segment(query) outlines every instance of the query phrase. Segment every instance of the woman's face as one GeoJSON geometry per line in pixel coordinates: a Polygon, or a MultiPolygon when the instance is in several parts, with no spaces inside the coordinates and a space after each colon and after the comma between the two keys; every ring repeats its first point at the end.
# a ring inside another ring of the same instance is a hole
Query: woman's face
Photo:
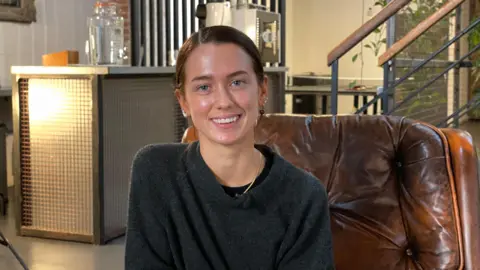
{"type": "Polygon", "coordinates": [[[210,43],[200,45],[192,51],[185,64],[184,96],[177,91],[177,97],[184,112],[191,117],[192,122],[199,134],[200,139],[204,138],[214,143],[229,145],[243,142],[249,138],[253,140],[253,131],[259,116],[259,108],[264,104],[267,92],[267,78],[259,83],[254,72],[250,56],[236,44],[216,44],[210,43]]]}

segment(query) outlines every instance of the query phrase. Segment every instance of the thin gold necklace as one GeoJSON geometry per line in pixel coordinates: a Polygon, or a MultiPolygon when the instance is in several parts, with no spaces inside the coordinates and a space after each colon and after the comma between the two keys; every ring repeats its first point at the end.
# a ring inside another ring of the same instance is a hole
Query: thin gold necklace
{"type": "Polygon", "coordinates": [[[251,182],[247,188],[243,193],[244,194],[252,187],[259,175],[263,167],[262,164],[262,163],[266,162],[264,161],[264,157],[262,153],[260,153],[261,155],[261,159],[262,161],[259,166],[258,166],[256,175],[252,182],[251,182]]]}

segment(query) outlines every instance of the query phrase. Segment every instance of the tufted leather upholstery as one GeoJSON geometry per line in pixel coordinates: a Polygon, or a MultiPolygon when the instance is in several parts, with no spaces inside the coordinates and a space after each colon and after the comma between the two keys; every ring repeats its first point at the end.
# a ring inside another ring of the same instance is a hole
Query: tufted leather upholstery
{"type": "MultiPolygon", "coordinates": [[[[460,130],[448,129],[440,130],[425,124],[402,118],[381,116],[341,116],[337,117],[321,116],[315,117],[268,114],[260,121],[256,131],[256,142],[270,145],[275,151],[294,164],[311,172],[326,186],[329,197],[336,266],[338,270],[435,269],[480,269],[480,234],[478,165],[476,153],[470,135],[460,130]]],[[[189,127],[184,136],[184,142],[196,140],[195,130],[189,127]]]]}

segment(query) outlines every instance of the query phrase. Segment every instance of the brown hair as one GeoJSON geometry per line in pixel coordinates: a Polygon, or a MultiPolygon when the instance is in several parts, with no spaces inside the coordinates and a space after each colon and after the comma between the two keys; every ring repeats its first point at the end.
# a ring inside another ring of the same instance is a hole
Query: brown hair
{"type": "Polygon", "coordinates": [[[176,69],[175,88],[184,94],[185,66],[187,60],[192,51],[198,46],[202,44],[212,43],[219,44],[231,43],[235,44],[244,50],[251,58],[253,69],[256,75],[258,83],[262,82],[264,78],[264,72],[260,54],[254,42],[246,35],[242,32],[232,27],[219,25],[204,28],[190,36],[181,47],[177,58],[176,69]]]}

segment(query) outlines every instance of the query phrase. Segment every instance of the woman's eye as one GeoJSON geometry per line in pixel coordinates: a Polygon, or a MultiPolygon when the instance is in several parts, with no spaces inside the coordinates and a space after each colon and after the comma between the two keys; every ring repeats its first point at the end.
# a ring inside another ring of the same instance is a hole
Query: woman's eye
{"type": "Polygon", "coordinates": [[[245,82],[241,80],[234,80],[233,82],[232,80],[232,85],[235,86],[240,86],[245,82]]]}
{"type": "Polygon", "coordinates": [[[201,85],[197,87],[197,89],[203,91],[207,91],[209,89],[208,86],[209,85],[201,85]]]}

